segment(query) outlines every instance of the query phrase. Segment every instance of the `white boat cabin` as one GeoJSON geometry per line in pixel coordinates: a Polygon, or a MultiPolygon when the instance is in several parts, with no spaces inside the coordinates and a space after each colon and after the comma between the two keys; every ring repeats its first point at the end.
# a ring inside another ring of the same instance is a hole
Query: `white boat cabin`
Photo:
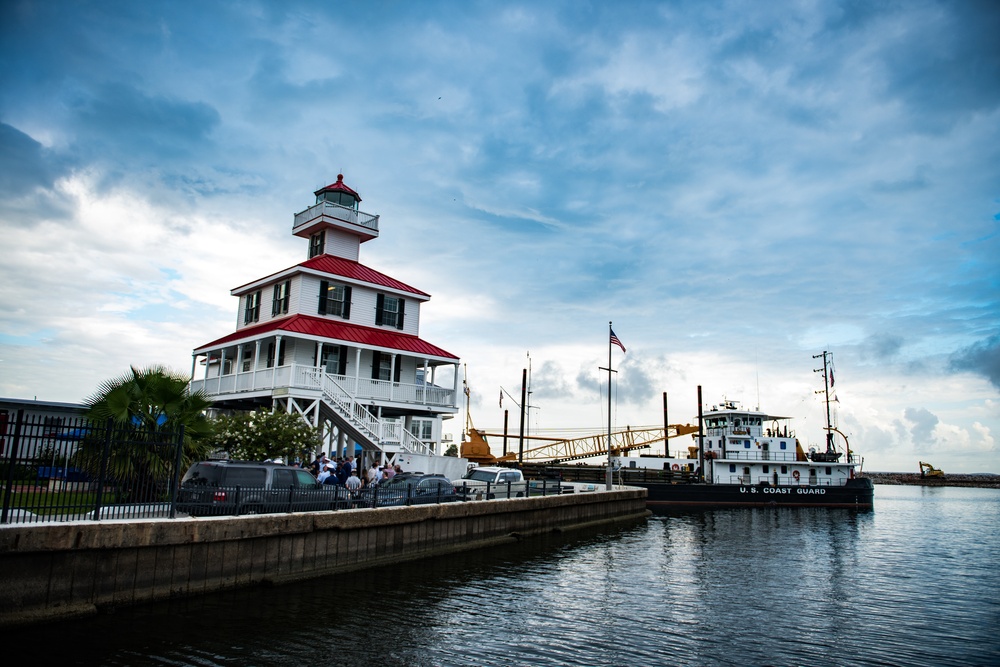
{"type": "Polygon", "coordinates": [[[703,415],[704,444],[702,465],[699,466],[698,434],[691,435],[694,442],[682,456],[644,455],[619,457],[616,463],[618,467],[665,470],[700,477],[699,467],[704,469],[705,481],[717,484],[738,485],[799,486],[843,486],[854,474],[855,462],[844,458],[842,453],[819,452],[812,448],[806,453],[789,424],[791,418],[771,415],[755,410],[740,409],[735,402],[727,401],[720,406],[714,406],[703,415]]]}

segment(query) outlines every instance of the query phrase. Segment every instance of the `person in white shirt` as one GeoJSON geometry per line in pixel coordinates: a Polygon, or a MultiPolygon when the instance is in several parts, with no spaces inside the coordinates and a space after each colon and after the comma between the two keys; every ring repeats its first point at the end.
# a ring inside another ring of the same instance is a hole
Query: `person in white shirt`
{"type": "Polygon", "coordinates": [[[318,476],[317,481],[321,484],[325,482],[326,478],[329,477],[336,465],[332,462],[328,462],[328,463],[324,465],[322,470],[318,476]]]}
{"type": "Polygon", "coordinates": [[[356,470],[352,470],[350,477],[347,478],[344,483],[345,487],[351,492],[353,493],[357,491],[362,487],[362,483],[358,475],[356,470]]]}

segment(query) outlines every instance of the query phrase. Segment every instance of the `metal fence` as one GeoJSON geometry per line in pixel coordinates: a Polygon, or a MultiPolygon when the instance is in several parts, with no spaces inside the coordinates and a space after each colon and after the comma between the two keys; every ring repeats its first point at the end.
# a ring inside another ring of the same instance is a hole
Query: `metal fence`
{"type": "Polygon", "coordinates": [[[0,523],[41,523],[84,519],[137,518],[173,515],[183,443],[183,430],[162,426],[118,425],[111,421],[99,422],[80,417],[56,420],[39,415],[26,415],[22,409],[7,426],[3,439],[0,460],[0,483],[2,487],[2,508],[0,523]]]}
{"type": "Polygon", "coordinates": [[[489,484],[471,489],[460,481],[438,485],[429,490],[417,485],[380,485],[352,492],[335,486],[265,488],[213,486],[205,495],[179,485],[182,478],[183,430],[135,425],[122,426],[110,421],[93,421],[82,417],[56,420],[38,415],[27,415],[22,409],[0,437],[0,493],[3,497],[0,524],[166,517],[173,518],[179,515],[211,516],[400,506],[482,499],[487,500],[560,494],[558,480],[489,484]]]}

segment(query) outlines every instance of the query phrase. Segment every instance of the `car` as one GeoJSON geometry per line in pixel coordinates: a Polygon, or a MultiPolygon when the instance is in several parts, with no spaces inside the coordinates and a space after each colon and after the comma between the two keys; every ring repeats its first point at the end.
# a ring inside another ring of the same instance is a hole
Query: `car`
{"type": "Polygon", "coordinates": [[[320,484],[307,470],[275,463],[222,460],[195,462],[186,472],[179,487],[177,509],[194,516],[230,515],[329,510],[349,507],[349,494],[343,487],[320,484]]]}
{"type": "Polygon", "coordinates": [[[393,478],[383,481],[372,487],[367,487],[359,491],[353,503],[355,507],[380,507],[453,502],[459,500],[452,482],[446,476],[439,474],[414,473],[398,473],[393,478]]]}
{"type": "Polygon", "coordinates": [[[521,471],[513,468],[493,466],[478,466],[470,469],[461,479],[456,481],[455,490],[463,500],[474,500],[523,497],[527,495],[528,489],[527,484],[521,471]]]}

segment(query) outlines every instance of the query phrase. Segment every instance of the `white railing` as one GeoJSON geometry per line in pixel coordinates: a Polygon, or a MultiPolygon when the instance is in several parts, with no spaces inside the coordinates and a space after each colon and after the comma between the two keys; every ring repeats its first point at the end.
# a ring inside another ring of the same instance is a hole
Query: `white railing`
{"type": "Polygon", "coordinates": [[[395,446],[408,453],[434,455],[431,447],[409,432],[399,422],[378,420],[362,401],[375,399],[452,407],[453,391],[424,385],[397,383],[379,380],[359,379],[347,376],[329,374],[316,367],[292,364],[278,367],[191,381],[189,389],[193,392],[201,391],[210,396],[255,391],[265,391],[282,387],[293,387],[321,391],[326,403],[373,444],[380,446],[395,446]]]}
{"type": "Polygon", "coordinates": [[[404,428],[402,424],[397,422],[382,422],[382,443],[387,444],[398,444],[402,450],[411,453],[429,455],[435,454],[430,447],[404,428]]]}
{"type": "MultiPolygon", "coordinates": [[[[203,390],[208,396],[253,391],[268,391],[275,388],[292,387],[311,389],[319,388],[313,377],[318,374],[324,374],[320,368],[295,364],[198,380],[190,382],[191,391],[203,390]]],[[[394,382],[359,378],[343,375],[330,375],[342,389],[360,401],[377,400],[441,407],[453,407],[454,390],[423,384],[394,382]]]]}
{"type": "Polygon", "coordinates": [[[319,217],[324,216],[370,229],[377,233],[379,216],[370,214],[337,204],[323,201],[314,205],[294,216],[293,231],[299,227],[319,217]]]}
{"type": "Polygon", "coordinates": [[[714,450],[720,460],[759,461],[797,461],[797,454],[793,451],[763,451],[757,450],[735,451],[728,451],[723,454],[719,454],[718,450],[714,450]]]}
{"type": "Polygon", "coordinates": [[[320,387],[327,401],[342,417],[353,425],[374,444],[381,446],[388,444],[397,444],[404,451],[409,453],[433,455],[431,448],[407,431],[400,423],[383,421],[377,418],[338,383],[333,375],[314,371],[311,375],[313,386],[320,387]]]}
{"type": "MultiPolygon", "coordinates": [[[[813,478],[811,481],[807,475],[802,475],[800,479],[796,479],[792,476],[779,476],[777,482],[779,486],[800,486],[804,487],[813,486],[844,486],[847,480],[828,478],[813,478]]],[[[752,482],[751,475],[731,475],[728,483],[732,484],[769,486],[773,484],[775,479],[773,475],[761,475],[757,477],[756,482],[752,482]]]]}

